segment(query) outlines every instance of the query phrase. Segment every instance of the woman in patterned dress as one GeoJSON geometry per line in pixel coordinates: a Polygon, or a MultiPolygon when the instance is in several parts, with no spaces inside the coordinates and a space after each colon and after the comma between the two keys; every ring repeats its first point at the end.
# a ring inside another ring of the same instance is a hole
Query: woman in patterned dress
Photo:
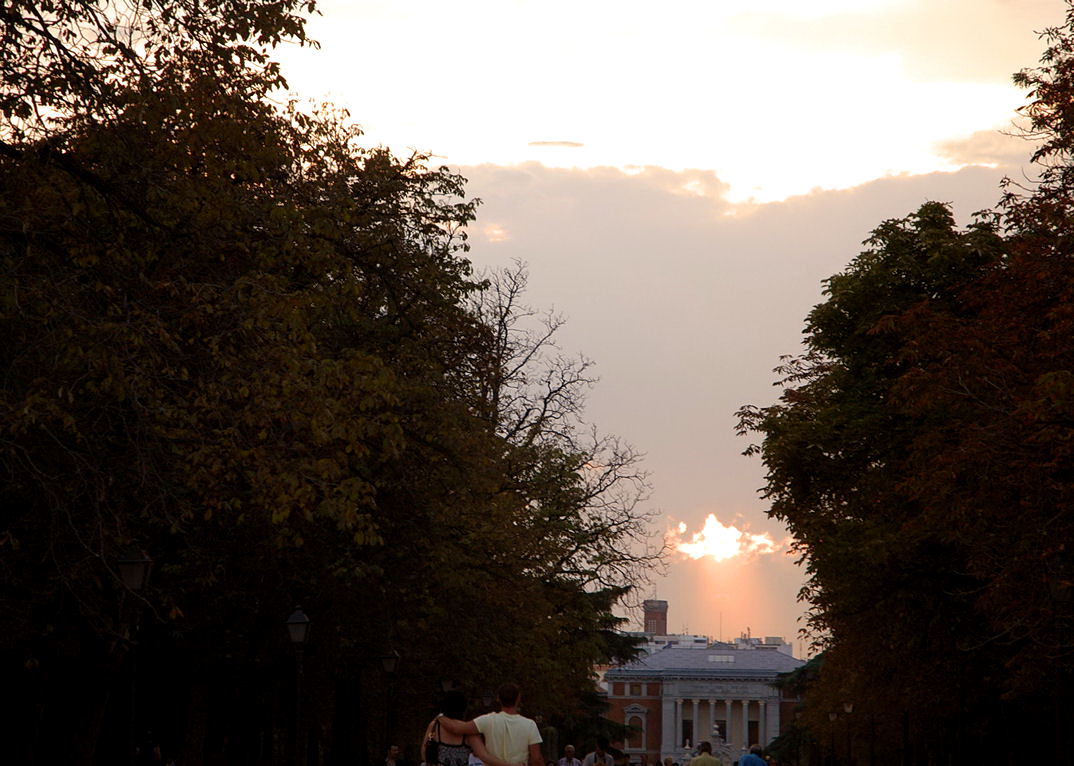
{"type": "MultiPolygon", "coordinates": [[[[483,737],[478,734],[460,736],[451,733],[439,725],[437,717],[429,724],[422,742],[421,754],[424,759],[426,742],[431,741],[437,743],[437,766],[468,766],[471,762],[471,754],[488,766],[522,766],[518,764],[510,764],[490,754],[485,747],[483,737]]],[[[458,720],[465,720],[467,699],[461,691],[453,690],[444,694],[440,708],[441,713],[446,717],[458,720]]]]}

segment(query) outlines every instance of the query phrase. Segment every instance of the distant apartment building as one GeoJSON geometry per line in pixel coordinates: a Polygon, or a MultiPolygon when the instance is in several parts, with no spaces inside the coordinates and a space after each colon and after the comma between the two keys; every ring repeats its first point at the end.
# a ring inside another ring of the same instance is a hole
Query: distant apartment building
{"type": "Polygon", "coordinates": [[[713,740],[715,731],[727,743],[734,760],[753,743],[766,745],[781,733],[783,721],[789,720],[795,701],[781,699],[781,692],[772,685],[778,676],[800,667],[805,662],[793,657],[790,645],[780,637],[755,638],[745,634],[731,642],[713,641],[701,636],[667,634],[667,601],[645,601],[643,623],[646,655],[632,663],[606,670],[603,677],[612,719],[631,726],[635,733],[622,744],[632,762],[658,763],[668,757],[681,764],[700,740],[713,740]]]}

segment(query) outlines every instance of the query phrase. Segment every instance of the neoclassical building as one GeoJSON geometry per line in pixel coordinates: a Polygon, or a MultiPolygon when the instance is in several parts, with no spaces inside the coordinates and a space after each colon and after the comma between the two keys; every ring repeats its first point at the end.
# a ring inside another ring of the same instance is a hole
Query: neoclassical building
{"type": "Polygon", "coordinates": [[[794,701],[784,700],[772,683],[781,674],[791,671],[805,663],[790,655],[790,647],[779,638],[741,638],[733,642],[714,642],[699,646],[666,645],[632,664],[606,670],[604,677],[612,719],[629,725],[639,732],[622,744],[633,763],[644,757],[650,765],[669,756],[682,763],[685,750],[704,740],[711,740],[714,724],[735,755],[755,743],[766,745],[781,733],[781,723],[793,712],[794,701]]]}

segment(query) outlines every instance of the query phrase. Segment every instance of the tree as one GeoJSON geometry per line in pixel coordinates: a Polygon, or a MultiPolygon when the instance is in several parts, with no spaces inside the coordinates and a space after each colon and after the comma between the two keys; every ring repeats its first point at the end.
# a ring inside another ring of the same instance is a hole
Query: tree
{"type": "Polygon", "coordinates": [[[519,485],[530,482],[528,502],[534,518],[545,525],[534,531],[534,539],[557,548],[555,554],[538,554],[550,575],[565,577],[587,587],[619,588],[646,577],[648,569],[659,562],[664,548],[652,547],[649,525],[654,515],[639,510],[649,495],[648,475],[640,468],[641,456],[632,446],[586,425],[583,417],[587,391],[597,382],[592,374],[593,362],[584,356],[565,357],[558,347],[556,335],[565,320],[552,312],[540,316],[523,301],[529,275],[524,264],[517,263],[511,268],[489,274],[487,288],[474,294],[474,312],[492,332],[487,362],[489,373],[482,378],[477,409],[510,448],[512,471],[519,485]]]}
{"type": "Polygon", "coordinates": [[[1074,7],[1064,28],[1051,30],[1041,68],[1017,74],[1016,82],[1031,89],[1028,133],[1044,141],[1034,156],[1041,168],[1040,181],[1025,189],[1010,183],[999,207],[960,232],[943,206],[930,202],[909,218],[883,223],[847,270],[827,281],[826,301],[814,309],[806,323],[807,353],[784,364],[783,393],[777,405],[742,410],[742,432],[759,431],[765,440],[751,449],[764,459],[772,514],[788,522],[810,575],[803,594],[812,604],[811,624],[825,653],[823,668],[807,692],[804,719],[815,735],[825,729],[825,715],[848,699],[876,727],[869,732],[910,758],[923,756],[919,748],[943,748],[962,761],[985,746],[1001,761],[1020,757],[1021,743],[995,732],[1029,724],[1046,733],[1055,759],[1065,762],[1070,752],[1063,687],[1072,670],[1069,550],[1074,546],[1074,511],[1071,504],[1071,313],[1074,285],[1070,242],[1071,198],[1070,107],[1074,53],[1074,7]]]}
{"type": "MultiPolygon", "coordinates": [[[[425,482],[421,498],[408,494],[403,504],[411,509],[432,505],[428,514],[400,514],[402,536],[373,554],[386,572],[393,572],[392,584],[401,618],[396,624],[403,633],[421,634],[456,621],[482,628],[464,632],[465,641],[442,640],[413,657],[428,674],[445,673],[468,689],[497,684],[489,668],[511,668],[510,674],[526,688],[527,709],[569,728],[593,712],[593,663],[628,659],[637,649],[613,630],[624,621],[611,611],[660,559],[663,549],[647,547],[650,515],[641,508],[648,486],[633,451],[598,436],[581,419],[589,362],[563,359],[554,345],[557,320],[525,326],[535,315],[524,303],[525,268],[489,273],[484,290],[471,293],[470,307],[484,329],[481,355],[472,359],[475,383],[466,401],[492,442],[497,459],[491,472],[466,455],[462,476],[442,481],[443,495],[433,495],[425,482]]],[[[430,471],[456,471],[455,461],[431,461],[422,469],[427,479],[430,471]]]]}
{"type": "Polygon", "coordinates": [[[285,40],[312,45],[305,35],[305,15],[315,11],[315,0],[284,0],[268,3],[258,0],[188,0],[81,2],[77,0],[10,0],[0,14],[0,75],[0,145],[8,152],[18,149],[23,141],[42,139],[74,115],[104,119],[121,111],[129,91],[149,92],[194,68],[200,78],[212,77],[232,87],[241,82],[273,88],[284,84],[278,65],[269,59],[267,49],[285,40]]]}
{"type": "Polygon", "coordinates": [[[358,131],[341,111],[276,105],[266,97],[282,80],[260,45],[301,35],[300,3],[17,4],[5,10],[0,164],[0,316],[7,340],[0,350],[0,535],[5,663],[21,667],[15,698],[40,701],[11,713],[29,731],[27,761],[114,762],[126,757],[129,688],[137,682],[137,728],[153,728],[193,764],[229,743],[262,762],[285,757],[272,743],[288,740],[289,658],[280,622],[299,601],[316,623],[305,669],[311,739],[346,759],[381,743],[360,739],[413,729],[445,674],[473,688],[488,682],[489,668],[519,668],[532,707],[579,712],[590,702],[592,663],[631,651],[614,633],[613,608],[659,554],[634,545],[646,535],[645,483],[634,452],[585,429],[580,417],[585,378],[541,358],[549,337],[515,338],[507,355],[484,308],[492,299],[465,259],[465,227],[476,211],[460,177],[425,160],[360,148],[358,131]],[[129,549],[148,550],[157,563],[149,591],[131,594],[118,577],[116,563],[129,549]],[[519,431],[512,410],[490,406],[489,391],[546,409],[519,431]],[[390,649],[403,655],[398,678],[391,686],[375,660],[390,649]],[[535,393],[523,381],[558,378],[562,387],[535,393]],[[400,716],[380,704],[389,691],[400,716]]]}
{"type": "Polygon", "coordinates": [[[448,227],[469,217],[473,207],[439,202],[461,182],[446,172],[423,170],[419,158],[401,163],[382,152],[357,153],[352,132],[330,116],[276,116],[265,106],[235,102],[196,82],[183,92],[142,99],[112,124],[86,127],[68,137],[65,151],[98,179],[88,186],[32,156],[4,164],[4,321],[9,341],[3,353],[5,506],[14,509],[4,538],[21,553],[9,560],[13,580],[27,589],[10,614],[37,636],[56,615],[34,613],[58,599],[101,635],[122,638],[114,563],[131,543],[146,546],[162,562],[151,603],[161,617],[195,632],[187,639],[228,649],[218,636],[196,637],[224,613],[239,618],[231,639],[242,646],[245,607],[234,610],[241,593],[277,587],[274,610],[282,614],[304,590],[355,587],[362,577],[360,549],[383,540],[384,496],[395,480],[392,465],[420,457],[407,447],[420,437],[451,448],[444,420],[466,414],[449,396],[443,374],[476,326],[458,298],[472,288],[448,227]],[[97,191],[100,180],[140,200],[137,212],[97,191]],[[422,412],[428,420],[422,435],[407,432],[422,412]],[[272,579],[258,586],[267,558],[275,561],[272,579]]]}
{"type": "Polygon", "coordinates": [[[907,461],[924,426],[892,400],[892,387],[910,368],[904,352],[910,340],[897,318],[925,304],[958,314],[963,285],[1002,254],[1002,241],[988,221],[980,221],[961,233],[945,206],[929,202],[908,218],[888,221],[875,230],[866,250],[843,272],[826,281],[827,301],[813,309],[806,322],[807,354],[784,364],[781,402],[765,408],[745,407],[740,414],[742,431],[759,431],[766,436],[762,445],[749,450],[760,453],[768,470],[766,496],[772,501],[771,514],[788,524],[809,575],[802,595],[811,603],[810,624],[818,644],[826,649],[825,676],[830,699],[813,707],[812,729],[823,732],[828,710],[839,709],[844,699],[873,700],[879,706],[926,697],[932,714],[953,714],[962,706],[974,679],[964,677],[965,661],[957,647],[973,617],[962,597],[975,585],[963,572],[960,554],[923,521],[926,512],[905,485],[907,461]],[[874,690],[882,677],[891,696],[878,700],[874,690]]]}

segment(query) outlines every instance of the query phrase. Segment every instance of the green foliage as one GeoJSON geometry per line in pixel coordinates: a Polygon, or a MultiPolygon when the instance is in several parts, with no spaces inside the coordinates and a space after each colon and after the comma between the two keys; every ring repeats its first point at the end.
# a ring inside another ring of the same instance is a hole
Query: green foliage
{"type": "Polygon", "coordinates": [[[12,145],[25,138],[43,138],[72,114],[103,119],[116,113],[128,92],[151,92],[162,82],[176,82],[179,74],[194,67],[200,77],[216,78],[223,87],[232,88],[239,83],[263,93],[284,83],[277,66],[268,57],[266,49],[283,41],[311,44],[304,34],[305,14],[315,12],[315,0],[280,0],[270,3],[254,0],[109,0],[105,2],[9,0],[0,16],[0,58],[4,63],[0,89],[0,142],[12,145]]]}
{"type": "Polygon", "coordinates": [[[899,698],[926,695],[937,710],[954,710],[963,692],[958,677],[957,644],[969,618],[962,594],[972,589],[957,551],[924,522],[927,509],[907,485],[906,464],[925,425],[893,399],[892,384],[913,368],[905,352],[913,343],[900,318],[927,305],[957,313],[962,310],[958,294],[963,285],[1002,254],[1002,240],[984,220],[960,233],[945,206],[929,202],[911,217],[882,223],[867,242],[868,247],[846,270],[827,281],[827,301],[814,309],[807,320],[807,355],[784,364],[784,392],[778,405],[741,410],[741,431],[759,431],[766,436],[760,451],[768,471],[766,495],[772,502],[770,513],[788,524],[809,573],[803,595],[811,602],[811,624],[817,644],[828,648],[827,668],[846,656],[847,672],[833,696],[868,697],[880,677],[889,691],[899,698]]]}
{"type": "MultiPolygon", "coordinates": [[[[523,270],[476,279],[465,256],[465,227],[477,210],[456,173],[360,146],[360,133],[339,110],[276,105],[265,97],[283,81],[262,48],[285,38],[304,41],[299,13],[313,3],[203,2],[22,4],[4,10],[0,153],[0,377],[0,563],[5,662],[25,662],[25,693],[44,700],[45,733],[71,726],[60,699],[88,699],[76,720],[104,720],[108,696],[122,687],[135,614],[143,614],[138,663],[175,686],[145,692],[138,725],[170,729],[192,763],[203,757],[205,736],[280,742],[278,709],[287,693],[267,685],[288,661],[281,621],[298,601],[315,623],[306,665],[310,717],[339,754],[377,746],[390,723],[415,733],[443,678],[479,691],[511,678],[524,684],[528,709],[577,718],[593,715],[593,662],[629,656],[611,609],[660,557],[647,547],[646,482],[633,449],[588,430],[581,417],[589,365],[551,354],[554,327],[524,329],[523,270]],[[150,589],[136,595],[124,588],[115,564],[131,547],[147,550],[156,562],[150,589]],[[214,714],[208,700],[227,692],[247,698],[241,717],[214,714]],[[391,648],[402,655],[398,680],[386,688],[377,658],[391,648]],[[185,712],[166,716],[167,692],[191,701],[185,712]],[[375,703],[390,694],[391,717],[375,703]]],[[[45,759],[122,759],[122,747],[95,744],[92,725],[69,747],[57,739],[45,759]]]]}
{"type": "MultiPolygon", "coordinates": [[[[881,223],[851,266],[827,281],[826,298],[806,319],[807,354],[784,362],[781,400],[771,407],[742,409],[740,430],[761,432],[763,444],[749,448],[765,461],[771,514],[785,521],[794,534],[809,576],[802,595],[812,604],[811,625],[818,644],[826,649],[820,673],[806,681],[802,723],[821,742],[834,728],[827,715],[853,700],[857,724],[867,717],[870,737],[902,749],[905,759],[929,737],[966,756],[1005,720],[1055,720],[1054,752],[1065,755],[1061,687],[1073,669],[1070,554],[1074,547],[1072,399],[1074,274],[1071,243],[1072,200],[1070,95],[1074,85],[1073,10],[1066,28],[1050,30],[1042,67],[1017,74],[1016,82],[1031,89],[1030,131],[1043,141],[1034,158],[1042,166],[1040,183],[1027,191],[1010,184],[999,208],[960,232],[945,206],[929,202],[908,218],[881,223]]],[[[1014,753],[1002,738],[994,744],[1001,760],[1014,753]]]]}

